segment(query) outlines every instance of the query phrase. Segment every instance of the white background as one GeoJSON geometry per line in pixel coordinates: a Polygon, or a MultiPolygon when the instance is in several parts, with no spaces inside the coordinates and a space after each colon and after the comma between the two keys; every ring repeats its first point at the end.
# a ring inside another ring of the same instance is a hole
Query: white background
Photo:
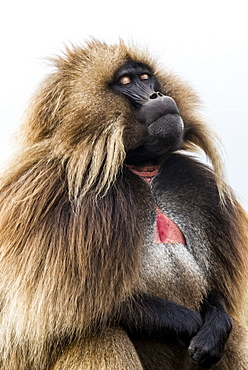
{"type": "Polygon", "coordinates": [[[9,0],[2,3],[0,11],[0,46],[1,50],[0,69],[0,162],[4,161],[10,155],[12,148],[11,136],[18,124],[29,98],[39,82],[50,69],[43,58],[58,54],[65,43],[71,42],[78,43],[92,36],[108,42],[118,41],[119,37],[147,46],[150,50],[163,64],[176,72],[190,83],[199,94],[205,106],[204,115],[220,136],[224,147],[224,157],[229,181],[244,206],[248,210],[248,169],[247,162],[248,116],[248,20],[246,0],[207,0],[151,0],[126,0],[122,1],[114,0],[84,1],[70,0],[66,1],[50,0],[39,1],[31,0],[9,0]]]}

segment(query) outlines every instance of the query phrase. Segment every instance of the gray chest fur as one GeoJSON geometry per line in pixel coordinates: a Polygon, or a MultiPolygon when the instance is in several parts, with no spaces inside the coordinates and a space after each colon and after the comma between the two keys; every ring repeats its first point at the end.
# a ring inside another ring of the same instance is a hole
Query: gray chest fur
{"type": "Polygon", "coordinates": [[[140,276],[140,283],[143,290],[150,294],[185,305],[192,308],[197,308],[206,289],[206,280],[203,273],[192,254],[189,251],[186,246],[178,244],[162,244],[149,243],[144,245],[140,276]]]}
{"type": "Polygon", "coordinates": [[[156,200],[156,194],[154,194],[154,205],[159,208],[180,228],[184,235],[186,240],[186,245],[167,243],[154,243],[154,232],[156,225],[155,214],[146,215],[146,220],[142,220],[146,226],[145,242],[143,246],[142,255],[142,260],[140,270],[140,288],[147,293],[184,305],[193,309],[197,309],[205,294],[208,288],[208,282],[207,280],[210,257],[210,249],[208,245],[208,240],[205,234],[204,227],[202,220],[191,212],[188,213],[180,212],[180,206],[176,204],[166,202],[160,197],[159,201],[156,200]],[[148,225],[148,219],[154,221],[148,225]]]}

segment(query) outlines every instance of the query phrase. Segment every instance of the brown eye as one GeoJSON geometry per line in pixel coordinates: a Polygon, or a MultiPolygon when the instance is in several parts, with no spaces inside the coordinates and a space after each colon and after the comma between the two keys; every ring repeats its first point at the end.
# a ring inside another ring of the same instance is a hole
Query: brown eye
{"type": "Polygon", "coordinates": [[[143,74],[142,74],[139,76],[141,80],[148,80],[149,79],[149,75],[145,73],[143,74]]]}
{"type": "Polygon", "coordinates": [[[124,76],[120,78],[120,83],[124,85],[129,84],[131,82],[131,78],[128,76],[124,76]]]}

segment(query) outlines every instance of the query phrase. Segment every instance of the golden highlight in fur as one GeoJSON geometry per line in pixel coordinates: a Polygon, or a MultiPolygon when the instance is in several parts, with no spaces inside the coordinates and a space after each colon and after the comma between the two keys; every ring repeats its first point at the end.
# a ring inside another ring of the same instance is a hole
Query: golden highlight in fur
{"type": "MultiPolygon", "coordinates": [[[[135,200],[138,196],[143,201],[138,189],[133,189],[130,178],[125,176],[124,164],[126,152],[137,144],[134,138],[139,131],[136,118],[126,100],[108,88],[118,68],[129,59],[148,64],[159,79],[162,89],[177,102],[185,126],[184,149],[192,151],[198,146],[205,152],[212,162],[217,183],[223,203],[230,192],[223,179],[222,163],[215,142],[213,134],[199,115],[200,102],[187,84],[170,73],[165,71],[147,54],[121,42],[112,46],[93,40],[85,46],[73,46],[67,49],[63,55],[53,60],[54,70],[43,82],[30,102],[20,133],[21,139],[20,150],[1,179],[0,212],[1,325],[0,346],[0,368],[4,370],[120,369],[143,369],[140,360],[130,340],[122,329],[109,326],[110,317],[122,307],[122,303],[138,293],[140,288],[139,276],[144,238],[144,232],[139,221],[140,211],[135,200]]],[[[240,306],[244,306],[244,291],[247,280],[247,255],[246,216],[237,204],[237,216],[240,220],[236,237],[239,250],[232,260],[237,276],[222,285],[229,291],[224,293],[233,297],[231,309],[237,319],[241,320],[240,306]]],[[[188,364],[184,369],[195,369],[188,364]]]]}

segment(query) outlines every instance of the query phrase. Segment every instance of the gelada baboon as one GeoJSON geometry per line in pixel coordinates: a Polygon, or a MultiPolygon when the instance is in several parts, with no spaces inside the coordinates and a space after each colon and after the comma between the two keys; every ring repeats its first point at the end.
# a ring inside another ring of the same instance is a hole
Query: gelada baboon
{"type": "Polygon", "coordinates": [[[187,84],[163,69],[146,53],[120,43],[112,47],[94,40],[83,47],[73,46],[54,61],[56,67],[41,85],[30,104],[22,128],[20,150],[2,179],[1,194],[0,236],[1,240],[1,304],[0,367],[4,370],[68,370],[72,369],[159,370],[184,370],[215,367],[220,370],[248,370],[248,351],[245,324],[245,307],[248,265],[247,218],[223,179],[222,166],[213,135],[198,113],[200,105],[197,97],[187,84]],[[212,170],[189,155],[197,148],[201,148],[212,161],[212,170]]]}

